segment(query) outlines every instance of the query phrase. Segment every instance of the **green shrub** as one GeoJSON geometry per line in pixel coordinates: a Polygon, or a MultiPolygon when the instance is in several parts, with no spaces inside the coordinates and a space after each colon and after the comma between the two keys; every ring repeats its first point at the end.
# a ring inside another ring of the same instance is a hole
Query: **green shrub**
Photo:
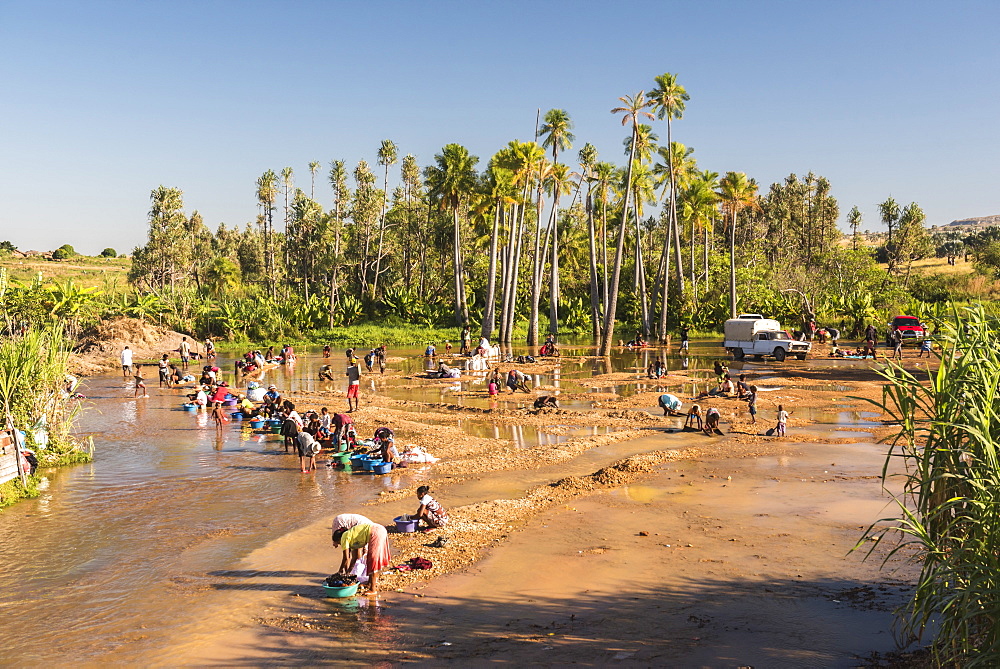
{"type": "Polygon", "coordinates": [[[101,257],[110,258],[116,258],[118,255],[115,249],[109,247],[103,250],[100,255],[101,257]]]}

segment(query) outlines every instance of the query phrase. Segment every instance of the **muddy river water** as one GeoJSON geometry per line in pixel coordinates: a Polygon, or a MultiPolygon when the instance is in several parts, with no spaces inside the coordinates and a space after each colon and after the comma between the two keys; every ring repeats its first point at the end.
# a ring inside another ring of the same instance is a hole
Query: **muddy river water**
{"type": "MultiPolygon", "coordinates": [[[[159,390],[151,379],[148,399],[132,399],[132,390],[117,375],[87,379],[81,390],[87,397],[77,430],[93,436],[96,449],[93,463],[45,472],[42,495],[0,512],[0,616],[4,622],[0,664],[35,663],[60,658],[92,663],[109,654],[123,661],[137,661],[181,628],[199,624],[199,592],[212,593],[213,576],[238,567],[241,558],[295,530],[342,511],[352,511],[387,488],[407,487],[431,473],[415,469],[385,477],[359,476],[323,467],[311,475],[299,474],[297,457],[283,453],[278,436],[257,434],[235,423],[218,434],[206,415],[180,410],[184,390],[159,390]],[[178,595],[177,582],[184,581],[183,595],[178,595]]],[[[588,389],[576,380],[609,372],[640,372],[658,353],[652,350],[615,354],[610,363],[569,361],[533,382],[573,392],[634,392],[635,385],[588,389]]],[[[481,379],[445,385],[377,378],[363,378],[362,393],[373,390],[389,397],[422,402],[489,406],[489,399],[460,392],[483,387],[481,379]]],[[[510,440],[525,448],[607,430],[569,425],[535,426],[496,426],[484,421],[463,420],[461,427],[471,435],[510,440]]],[[[301,355],[297,365],[272,371],[265,380],[291,392],[342,389],[342,381],[324,384],[316,380],[321,358],[314,352],[301,355]]],[[[390,366],[415,374],[426,365],[419,349],[389,351],[405,360],[390,366]]],[[[692,351],[706,357],[667,361],[670,368],[705,367],[718,349],[706,343],[692,351]]],[[[503,395],[501,405],[528,405],[532,395],[503,395]]],[[[342,394],[331,399],[331,410],[342,410],[342,394]]],[[[579,400],[568,407],[585,409],[594,404],[579,400]]],[[[218,365],[231,372],[231,360],[222,358],[218,365]]],[[[690,394],[695,388],[673,388],[671,392],[690,394]]],[[[333,357],[334,370],[341,369],[342,357],[333,357]]]]}

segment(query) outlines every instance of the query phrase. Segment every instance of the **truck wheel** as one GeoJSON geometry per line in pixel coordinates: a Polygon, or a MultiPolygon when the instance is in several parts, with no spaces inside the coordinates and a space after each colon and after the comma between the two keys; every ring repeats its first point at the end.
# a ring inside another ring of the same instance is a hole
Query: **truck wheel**
{"type": "Polygon", "coordinates": [[[745,354],[742,348],[737,348],[733,349],[734,360],[740,361],[745,358],[745,354]]]}
{"type": "Polygon", "coordinates": [[[786,358],[786,352],[784,348],[779,347],[775,348],[773,353],[775,360],[779,362],[783,362],[786,358]]]}

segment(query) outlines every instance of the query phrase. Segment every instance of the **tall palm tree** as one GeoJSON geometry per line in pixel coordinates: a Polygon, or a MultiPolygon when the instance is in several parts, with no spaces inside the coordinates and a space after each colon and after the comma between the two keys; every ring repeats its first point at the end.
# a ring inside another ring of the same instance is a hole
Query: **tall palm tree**
{"type": "MultiPolygon", "coordinates": [[[[530,203],[530,191],[535,182],[537,172],[544,163],[544,150],[535,142],[522,142],[515,140],[509,142],[503,153],[504,160],[501,164],[515,174],[515,185],[521,192],[516,204],[516,212],[511,215],[511,228],[508,238],[503,294],[502,298],[500,340],[504,344],[510,344],[516,312],[517,288],[525,229],[525,216],[530,203]]],[[[532,279],[532,305],[537,304],[534,300],[534,273],[532,279]]],[[[537,334],[537,306],[534,310],[537,334]]]]}
{"type": "Polygon", "coordinates": [[[728,172],[719,183],[719,196],[725,213],[729,220],[730,246],[730,317],[735,319],[737,312],[735,261],[735,241],[737,221],[739,213],[746,209],[760,209],[757,182],[741,172],[728,172]]]}
{"type": "Polygon", "coordinates": [[[456,323],[463,326],[468,323],[469,316],[464,273],[460,219],[459,211],[463,202],[467,201],[477,184],[477,177],[475,166],[478,162],[478,157],[471,155],[465,147],[454,143],[444,146],[442,152],[435,155],[435,165],[429,166],[425,169],[425,178],[432,197],[438,201],[440,207],[450,209],[453,217],[453,261],[454,271],[455,313],[456,323]]]}
{"type": "MultiPolygon", "coordinates": [[[[683,117],[689,97],[684,87],[677,83],[677,75],[670,73],[665,73],[655,78],[656,86],[650,93],[650,98],[658,118],[667,120],[667,143],[668,147],[672,145],[672,121],[683,117]]],[[[677,185],[674,172],[670,171],[670,224],[673,234],[677,277],[680,293],[684,293],[684,277],[681,259],[680,237],[677,225],[676,199],[677,185]]]]}
{"type": "Polygon", "coordinates": [[[593,191],[595,178],[594,171],[597,164],[598,150],[591,144],[587,142],[577,154],[582,171],[582,178],[587,182],[587,191],[585,203],[585,211],[587,219],[589,242],[589,262],[591,317],[592,335],[596,340],[599,330],[599,321],[602,307],[599,290],[597,268],[596,237],[596,230],[594,216],[593,191]]]}
{"type": "MultiPolygon", "coordinates": [[[[558,154],[560,150],[570,150],[575,137],[571,131],[573,126],[572,122],[567,112],[561,109],[551,109],[546,114],[539,133],[543,138],[542,147],[551,148],[553,165],[558,167],[558,154]]],[[[552,214],[551,218],[552,238],[552,245],[550,265],[550,307],[549,332],[555,335],[558,331],[558,302],[560,294],[559,283],[558,230],[558,208],[561,188],[555,187],[553,191],[552,214]]]]}
{"type": "MultiPolygon", "coordinates": [[[[656,164],[653,171],[658,176],[663,187],[660,199],[669,198],[671,193],[678,185],[682,185],[687,177],[695,168],[696,162],[692,156],[694,150],[677,142],[673,142],[665,146],[657,147],[657,153],[662,162],[656,164]]],[[[667,228],[660,263],[663,272],[662,283],[658,285],[661,301],[658,336],[665,341],[667,332],[667,319],[670,289],[670,278],[669,274],[671,243],[679,234],[679,228],[671,218],[671,207],[666,208],[667,228]]],[[[675,257],[675,266],[680,269],[675,257]]],[[[694,271],[692,258],[691,272],[694,271]]],[[[683,291],[683,283],[678,288],[683,291]]]]}
{"type": "Polygon", "coordinates": [[[263,211],[263,232],[265,252],[265,265],[268,287],[273,298],[275,294],[273,245],[272,240],[274,207],[278,193],[278,178],[274,171],[269,169],[257,181],[257,189],[256,193],[259,204],[263,211]]]}
{"type": "Polygon", "coordinates": [[[341,260],[341,245],[344,215],[344,211],[351,197],[351,193],[348,184],[348,177],[345,160],[331,161],[328,177],[334,196],[333,224],[334,228],[334,243],[330,273],[329,327],[335,327],[335,310],[338,298],[338,282],[337,277],[341,260]]]}
{"type": "Polygon", "coordinates": [[[698,308],[698,277],[695,273],[695,250],[699,229],[704,229],[705,235],[703,275],[707,283],[708,263],[708,226],[714,217],[718,202],[718,196],[716,192],[718,174],[713,172],[705,171],[696,175],[679,194],[679,201],[681,205],[681,216],[690,223],[691,237],[691,254],[690,258],[693,302],[694,309],[698,308]]]}
{"type": "Polygon", "coordinates": [[[644,258],[642,247],[642,232],[640,226],[644,213],[644,204],[648,202],[655,202],[654,184],[653,176],[649,166],[640,160],[636,160],[632,170],[631,189],[633,214],[635,222],[634,287],[640,299],[643,335],[648,337],[650,332],[650,314],[644,258]]]}
{"type": "Polygon", "coordinates": [[[857,206],[855,204],[848,214],[847,219],[849,226],[852,231],[852,249],[857,251],[858,231],[862,222],[862,215],[857,206]]]}
{"type": "Polygon", "coordinates": [[[535,219],[534,252],[532,256],[532,276],[527,341],[528,346],[538,346],[539,307],[544,266],[544,247],[542,243],[542,227],[543,195],[546,183],[549,181],[553,165],[543,158],[537,162],[534,174],[535,182],[535,219]]]}
{"type": "Polygon", "coordinates": [[[494,209],[493,224],[490,240],[489,267],[487,279],[487,288],[481,332],[482,337],[490,338],[495,328],[496,319],[496,277],[501,219],[505,206],[516,201],[515,173],[499,165],[510,161],[500,151],[490,162],[486,176],[486,184],[489,190],[489,198],[494,209]]]}
{"type": "Polygon", "coordinates": [[[618,235],[613,273],[605,315],[603,332],[599,355],[608,357],[613,341],[616,312],[622,262],[623,258],[629,194],[631,190],[632,173],[638,136],[639,119],[643,117],[652,119],[653,115],[646,110],[650,103],[646,98],[644,91],[640,91],[634,96],[624,96],[619,98],[623,106],[611,109],[612,114],[622,114],[622,125],[632,124],[632,140],[627,167],[626,183],[620,228],[618,235]]]}
{"type": "MultiPolygon", "coordinates": [[[[615,164],[604,161],[596,164],[594,168],[594,184],[595,194],[601,205],[601,231],[600,235],[601,245],[601,299],[602,309],[606,309],[609,298],[609,268],[607,250],[608,246],[607,239],[607,217],[609,198],[616,172],[615,164]]],[[[600,326],[603,328],[603,318],[600,326]]]]}
{"type": "Polygon", "coordinates": [[[320,162],[316,161],[309,162],[309,170],[311,174],[311,186],[310,199],[315,200],[315,176],[320,167],[320,162]]]}
{"type": "Polygon", "coordinates": [[[388,171],[390,166],[396,164],[398,157],[397,146],[390,140],[383,140],[377,155],[378,163],[384,167],[384,184],[379,229],[379,240],[376,254],[375,272],[372,283],[370,297],[373,302],[376,297],[377,287],[381,270],[381,261],[385,254],[383,246],[386,226],[386,204],[388,193],[388,171]]]}

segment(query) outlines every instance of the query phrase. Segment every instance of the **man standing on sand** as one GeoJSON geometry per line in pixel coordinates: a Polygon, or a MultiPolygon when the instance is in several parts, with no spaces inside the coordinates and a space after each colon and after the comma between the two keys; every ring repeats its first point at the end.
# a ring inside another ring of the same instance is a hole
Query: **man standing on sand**
{"type": "Polygon", "coordinates": [[[178,350],[180,354],[182,365],[185,369],[189,366],[190,354],[190,345],[187,340],[187,336],[184,336],[179,346],[178,350]]]}
{"type": "Polygon", "coordinates": [[[359,403],[360,372],[356,359],[350,359],[346,374],[348,378],[349,384],[347,392],[348,406],[348,413],[352,412],[358,409],[359,403]],[[352,406],[352,398],[354,401],[352,406]]]}
{"type": "Polygon", "coordinates": [[[132,370],[133,358],[133,354],[129,347],[130,346],[125,346],[120,355],[120,360],[123,373],[123,380],[127,381],[132,370]]]}

